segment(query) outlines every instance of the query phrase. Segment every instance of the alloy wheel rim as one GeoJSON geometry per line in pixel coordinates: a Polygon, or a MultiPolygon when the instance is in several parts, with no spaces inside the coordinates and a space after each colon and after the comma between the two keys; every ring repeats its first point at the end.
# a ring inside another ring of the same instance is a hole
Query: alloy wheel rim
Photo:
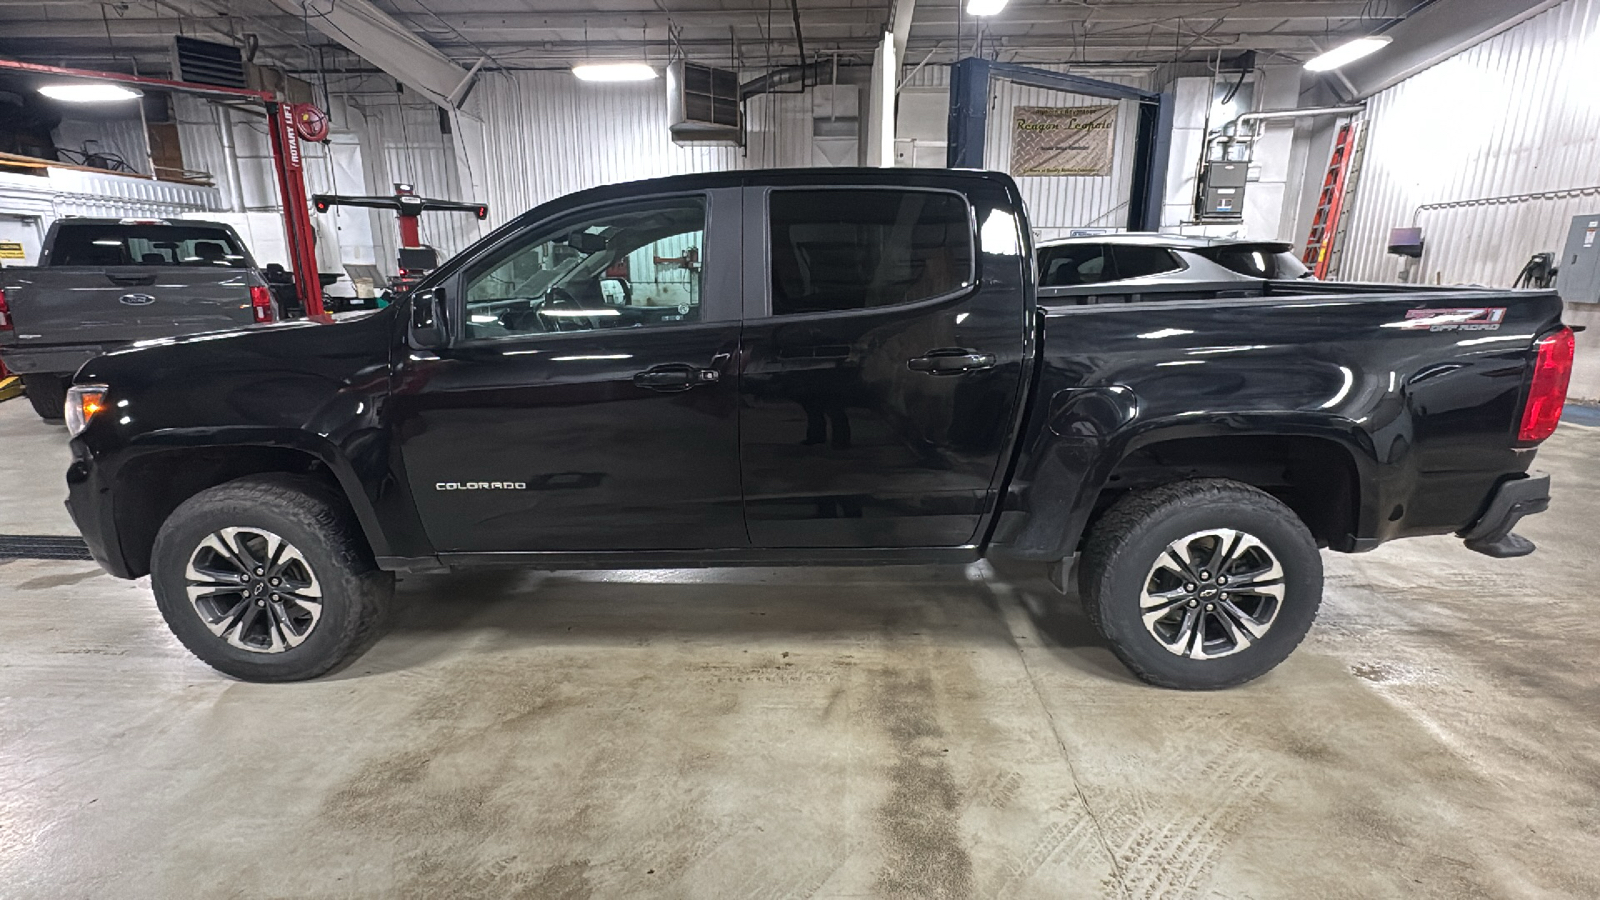
{"type": "Polygon", "coordinates": [[[187,595],[191,606],[211,633],[237,649],[258,653],[281,653],[299,646],[309,637],[319,623],[323,607],[321,585],[307,559],[296,547],[272,532],[252,527],[222,528],[201,540],[191,555],[185,573],[187,595]]]}
{"type": "Polygon", "coordinates": [[[1151,566],[1140,595],[1140,615],[1145,628],[1156,641],[1174,655],[1200,660],[1224,657],[1245,650],[1266,635],[1281,611],[1285,590],[1283,569],[1278,559],[1261,540],[1246,532],[1222,527],[1193,533],[1169,543],[1151,566]]]}

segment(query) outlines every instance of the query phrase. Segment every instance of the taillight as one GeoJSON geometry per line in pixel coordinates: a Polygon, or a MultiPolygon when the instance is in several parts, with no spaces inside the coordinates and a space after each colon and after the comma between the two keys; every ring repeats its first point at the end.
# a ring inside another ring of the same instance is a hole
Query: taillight
{"type": "Polygon", "coordinates": [[[249,289],[254,320],[257,323],[267,323],[275,321],[276,317],[273,308],[269,289],[265,286],[254,286],[249,289]]]}
{"type": "Polygon", "coordinates": [[[10,331],[13,327],[9,307],[5,295],[4,289],[0,287],[0,331],[10,331]]]}
{"type": "Polygon", "coordinates": [[[1546,439],[1555,431],[1563,409],[1575,354],[1575,338],[1572,329],[1564,327],[1536,342],[1537,354],[1534,362],[1530,387],[1518,434],[1518,440],[1522,442],[1537,442],[1546,439]]]}

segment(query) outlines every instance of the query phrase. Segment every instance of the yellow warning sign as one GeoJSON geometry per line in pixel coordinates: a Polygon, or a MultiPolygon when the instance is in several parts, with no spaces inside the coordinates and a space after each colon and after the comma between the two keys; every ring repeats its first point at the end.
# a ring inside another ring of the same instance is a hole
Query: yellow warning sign
{"type": "Polygon", "coordinates": [[[25,253],[22,243],[15,241],[0,241],[0,259],[25,259],[25,253]]]}

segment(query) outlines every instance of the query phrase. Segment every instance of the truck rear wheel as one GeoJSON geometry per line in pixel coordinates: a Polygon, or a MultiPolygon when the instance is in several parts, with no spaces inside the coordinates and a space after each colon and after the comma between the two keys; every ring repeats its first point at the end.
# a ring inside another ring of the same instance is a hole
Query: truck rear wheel
{"type": "Polygon", "coordinates": [[[63,419],[67,390],[67,380],[60,375],[22,375],[25,392],[35,412],[42,418],[49,421],[58,421],[63,419]]]}
{"type": "Polygon", "coordinates": [[[225,674],[247,681],[266,682],[294,681],[318,677],[365,651],[380,634],[382,620],[392,604],[393,575],[379,571],[352,515],[335,492],[313,479],[288,475],[250,476],[202,491],[179,506],[159,529],[152,556],[152,582],[158,607],[175,636],[198,658],[225,674]]]}
{"type": "Polygon", "coordinates": [[[1141,680],[1163,687],[1193,690],[1221,689],[1249,682],[1271,670],[1292,652],[1309,630],[1321,601],[1323,568],[1314,538],[1295,513],[1275,498],[1251,486],[1223,479],[1196,479],[1130,494],[1117,502],[1096,525],[1083,553],[1079,583],[1085,609],[1120,660],[1141,680]]]}

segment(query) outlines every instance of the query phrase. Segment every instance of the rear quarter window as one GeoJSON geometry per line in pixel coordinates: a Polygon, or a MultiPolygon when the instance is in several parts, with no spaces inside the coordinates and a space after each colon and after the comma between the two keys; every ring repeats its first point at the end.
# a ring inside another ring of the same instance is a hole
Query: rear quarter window
{"type": "Polygon", "coordinates": [[[1210,255],[1213,261],[1232,271],[1254,277],[1274,279],[1294,279],[1305,275],[1309,270],[1292,252],[1275,250],[1271,248],[1244,246],[1223,246],[1213,250],[1210,255]]]}
{"type": "Polygon", "coordinates": [[[1133,245],[1112,245],[1118,279],[1142,278],[1182,270],[1186,266],[1170,251],[1161,247],[1133,245]]]}
{"type": "Polygon", "coordinates": [[[162,266],[243,268],[249,265],[243,250],[230,232],[217,227],[180,225],[65,224],[59,227],[50,250],[50,266],[162,266]]]}

